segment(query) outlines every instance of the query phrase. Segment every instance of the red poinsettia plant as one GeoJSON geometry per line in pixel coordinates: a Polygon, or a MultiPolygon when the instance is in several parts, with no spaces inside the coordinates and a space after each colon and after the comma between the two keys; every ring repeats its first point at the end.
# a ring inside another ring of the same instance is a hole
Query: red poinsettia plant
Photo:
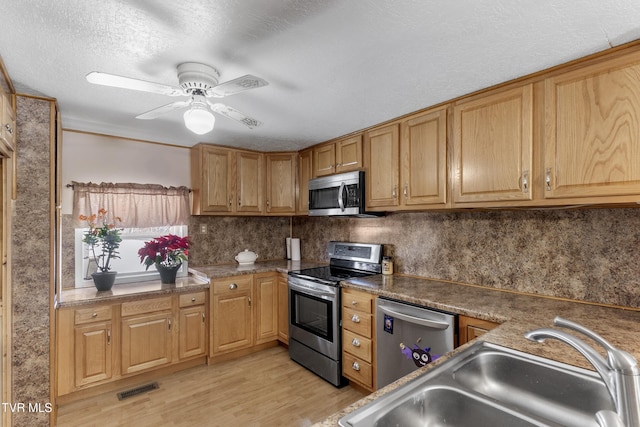
{"type": "Polygon", "coordinates": [[[188,259],[188,255],[190,243],[188,236],[184,237],[180,237],[172,234],[158,237],[146,242],[143,247],[139,249],[138,253],[141,263],[145,263],[147,271],[152,264],[158,264],[167,267],[174,267],[179,265],[188,259]]]}

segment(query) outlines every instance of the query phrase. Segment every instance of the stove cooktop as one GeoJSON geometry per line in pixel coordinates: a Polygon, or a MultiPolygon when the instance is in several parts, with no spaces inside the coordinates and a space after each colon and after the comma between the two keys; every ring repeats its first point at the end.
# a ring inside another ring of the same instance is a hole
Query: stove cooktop
{"type": "Polygon", "coordinates": [[[292,275],[305,278],[312,280],[319,280],[327,283],[338,284],[339,281],[351,278],[367,276],[375,273],[363,271],[359,271],[330,266],[325,266],[323,267],[317,267],[293,271],[289,272],[292,275]]]}

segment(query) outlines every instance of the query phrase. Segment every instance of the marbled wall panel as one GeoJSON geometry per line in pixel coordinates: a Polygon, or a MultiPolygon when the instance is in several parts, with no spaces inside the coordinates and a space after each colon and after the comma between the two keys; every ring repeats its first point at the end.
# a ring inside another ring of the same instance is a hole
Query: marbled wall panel
{"type": "Polygon", "coordinates": [[[248,249],[260,255],[258,260],[282,259],[286,257],[285,239],[290,235],[290,217],[256,217],[234,216],[223,217],[217,216],[192,216],[189,225],[189,234],[193,244],[189,256],[189,262],[193,265],[206,265],[226,263],[235,263],[234,257],[242,250],[248,249]],[[200,233],[200,225],[207,225],[207,234],[200,233]]]}
{"type": "MultiPolygon", "coordinates": [[[[50,118],[52,103],[41,99],[18,97],[17,108],[17,196],[12,229],[13,263],[12,291],[13,305],[13,392],[12,403],[43,404],[50,401],[49,390],[50,373],[49,358],[49,334],[51,231],[50,212],[50,118]]],[[[43,412],[26,412],[14,413],[14,426],[49,426],[49,415],[43,412]]]]}
{"type": "MultiPolygon", "coordinates": [[[[294,220],[293,234],[301,235],[321,246],[329,240],[328,236],[340,236],[343,240],[381,243],[385,244],[385,254],[394,256],[395,272],[487,286],[503,289],[632,307],[640,307],[640,244],[640,209],[623,209],[542,210],[445,212],[439,213],[395,213],[382,218],[368,219],[353,218],[336,223],[334,218],[298,218],[294,220]]],[[[318,249],[314,249],[313,255],[317,256],[318,249]]]]}

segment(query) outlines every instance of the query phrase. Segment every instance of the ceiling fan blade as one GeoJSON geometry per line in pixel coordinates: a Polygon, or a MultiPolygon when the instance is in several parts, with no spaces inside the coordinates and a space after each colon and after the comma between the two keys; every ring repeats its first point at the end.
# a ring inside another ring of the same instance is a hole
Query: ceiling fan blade
{"type": "Polygon", "coordinates": [[[220,84],[210,89],[212,96],[217,97],[223,97],[247,90],[262,87],[268,85],[268,81],[252,75],[246,75],[220,84]]]}
{"type": "Polygon", "coordinates": [[[213,111],[222,115],[226,117],[237,121],[245,125],[250,129],[263,125],[261,124],[263,123],[255,119],[247,116],[239,111],[223,104],[219,103],[209,103],[213,111]]]}
{"type": "Polygon", "coordinates": [[[161,106],[136,116],[137,119],[143,119],[145,120],[154,119],[162,115],[178,109],[186,107],[190,105],[191,101],[177,101],[172,103],[161,106]]]}
{"type": "Polygon", "coordinates": [[[185,96],[184,91],[178,87],[151,82],[132,78],[94,71],[86,75],[87,81],[94,84],[128,89],[161,94],[171,96],[185,96]]]}

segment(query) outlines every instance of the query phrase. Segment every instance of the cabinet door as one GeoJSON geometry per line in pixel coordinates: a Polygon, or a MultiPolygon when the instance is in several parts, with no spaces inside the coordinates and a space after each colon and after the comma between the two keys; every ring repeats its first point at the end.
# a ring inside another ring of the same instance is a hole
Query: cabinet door
{"type": "Polygon", "coordinates": [[[532,200],[529,185],[532,167],[532,145],[533,141],[532,126],[533,107],[531,84],[522,87],[487,95],[454,106],[454,141],[453,145],[454,179],[453,203],[532,200]]]}
{"type": "Polygon", "coordinates": [[[179,328],[179,358],[183,359],[191,357],[205,355],[206,349],[206,317],[204,304],[192,307],[180,309],[179,328]]]}
{"type": "Polygon", "coordinates": [[[362,135],[358,135],[338,141],[335,145],[336,171],[338,173],[357,170],[363,167],[362,150],[362,135]]]}
{"type": "Polygon", "coordinates": [[[271,274],[265,277],[257,276],[254,280],[255,291],[254,293],[255,299],[256,339],[255,343],[258,344],[277,340],[278,336],[278,282],[276,274],[271,274]]]}
{"type": "Polygon", "coordinates": [[[211,356],[229,351],[247,348],[252,345],[252,309],[251,305],[252,291],[252,276],[231,278],[221,281],[214,281],[214,294],[211,300],[211,356]]]}
{"type": "Polygon", "coordinates": [[[336,171],[335,166],[335,160],[336,156],[334,143],[329,143],[314,148],[313,154],[314,170],[314,176],[316,177],[333,174],[336,171]]]}
{"type": "Polygon", "coordinates": [[[11,97],[0,89],[0,154],[8,157],[15,149],[16,127],[16,118],[11,99],[11,97]]]}
{"type": "Polygon", "coordinates": [[[545,80],[545,192],[545,198],[615,196],[640,194],[640,115],[640,58],[635,54],[593,65],[545,80]]]}
{"type": "Polygon", "coordinates": [[[366,204],[368,208],[394,207],[399,205],[399,190],[398,186],[399,178],[399,127],[397,123],[369,131],[365,134],[364,153],[364,164],[367,171],[366,180],[366,204]]]}
{"type": "Polygon", "coordinates": [[[299,153],[298,164],[297,202],[297,213],[308,213],[309,199],[309,192],[308,187],[309,181],[313,176],[313,155],[312,157],[313,150],[309,149],[299,153]]]}
{"type": "Polygon", "coordinates": [[[286,153],[282,154],[266,154],[266,209],[267,213],[281,214],[285,213],[292,214],[296,211],[295,187],[296,181],[296,153],[286,153]]]}
{"type": "Polygon", "coordinates": [[[200,208],[203,213],[224,212],[233,212],[234,204],[234,178],[232,165],[233,163],[233,152],[227,149],[206,146],[202,146],[200,151],[202,168],[201,177],[192,177],[192,180],[197,179],[202,181],[202,187],[200,191],[200,208]]]}
{"type": "Polygon", "coordinates": [[[278,276],[278,337],[281,342],[288,344],[289,336],[289,303],[288,280],[288,276],[282,274],[278,276]]]}
{"type": "Polygon", "coordinates": [[[236,157],[237,177],[236,182],[237,202],[236,211],[247,213],[259,213],[263,212],[263,165],[264,159],[262,154],[246,152],[238,152],[236,157]]]}
{"type": "Polygon", "coordinates": [[[401,124],[401,171],[402,203],[408,207],[417,207],[438,204],[444,205],[446,201],[447,177],[447,109],[443,108],[405,121],[401,124]]]}
{"type": "Polygon", "coordinates": [[[163,312],[122,319],[122,374],[130,374],[169,364],[171,360],[172,339],[172,312],[163,312]]]}
{"type": "Polygon", "coordinates": [[[499,326],[499,323],[492,322],[461,315],[459,317],[459,339],[458,345],[462,345],[470,341],[499,326]]]}
{"type": "Polygon", "coordinates": [[[91,323],[81,326],[75,327],[75,386],[80,387],[85,385],[110,379],[112,376],[112,355],[111,334],[112,326],[111,322],[101,322],[99,323],[91,323]]]}

